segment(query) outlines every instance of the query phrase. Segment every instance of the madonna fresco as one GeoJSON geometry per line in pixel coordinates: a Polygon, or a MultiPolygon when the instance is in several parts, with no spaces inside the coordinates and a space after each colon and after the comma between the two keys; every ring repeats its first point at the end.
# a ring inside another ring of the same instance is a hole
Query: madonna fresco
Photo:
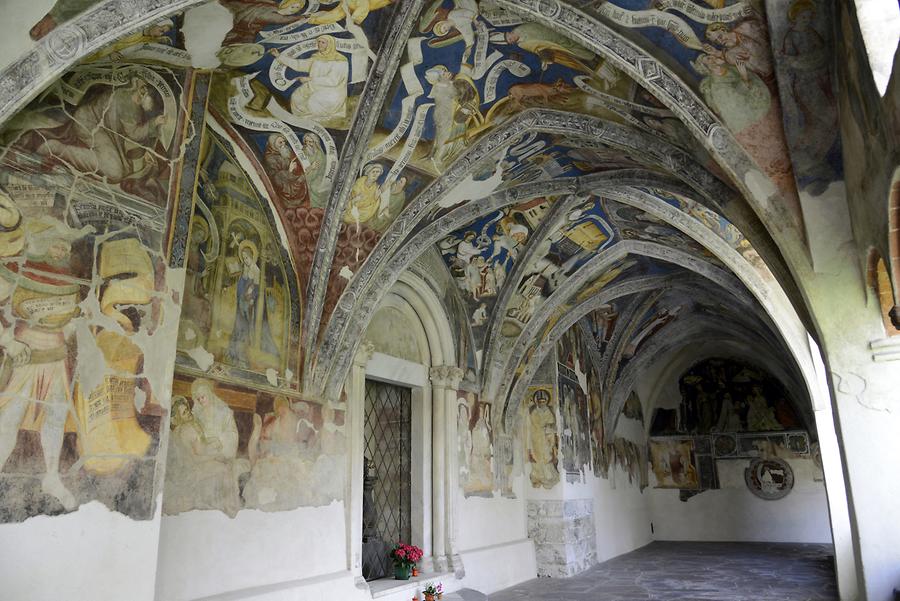
{"type": "Polygon", "coordinates": [[[292,374],[300,372],[289,349],[292,336],[296,336],[300,310],[296,300],[296,283],[287,253],[275,231],[271,210],[263,204],[253,186],[219,138],[210,132],[208,150],[200,177],[191,229],[186,285],[191,294],[186,299],[179,338],[179,364],[194,370],[231,375],[252,382],[293,382],[292,374]]]}

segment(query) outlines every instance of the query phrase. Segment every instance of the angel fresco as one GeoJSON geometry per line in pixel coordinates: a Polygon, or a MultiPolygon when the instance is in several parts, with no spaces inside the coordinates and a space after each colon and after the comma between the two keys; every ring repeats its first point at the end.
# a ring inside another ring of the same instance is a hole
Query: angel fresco
{"type": "MultiPolygon", "coordinates": [[[[135,33],[125,36],[85,58],[83,62],[95,62],[103,60],[108,60],[114,62],[120,62],[127,56],[132,54],[132,50],[145,45],[160,45],[172,48],[175,42],[175,20],[167,17],[154,22],[147,27],[135,33]]],[[[169,54],[168,59],[173,55],[169,54]]]]}
{"type": "Polygon", "coordinates": [[[774,77],[772,60],[768,45],[768,37],[763,19],[750,18],[739,21],[731,27],[721,22],[712,23],[706,29],[706,37],[711,43],[704,44],[703,49],[705,53],[720,58],[737,69],[742,78],[746,78],[746,72],[752,72],[768,83],[774,77]]]}
{"type": "Polygon", "coordinates": [[[585,63],[594,59],[593,53],[566,36],[537,23],[523,23],[506,32],[492,35],[492,41],[496,43],[513,45],[537,55],[541,63],[541,71],[546,72],[550,64],[557,64],[572,68],[587,75],[593,74],[594,70],[585,63]]]}
{"type": "Polygon", "coordinates": [[[419,29],[420,33],[432,33],[437,37],[429,42],[429,46],[437,48],[463,41],[464,49],[460,63],[460,69],[464,65],[468,65],[475,42],[475,25],[479,10],[477,0],[454,0],[452,8],[442,6],[444,0],[434,0],[429,8],[424,11],[420,19],[419,29]]]}
{"type": "Polygon", "coordinates": [[[443,65],[438,65],[426,71],[425,78],[432,86],[429,96],[434,102],[435,135],[429,157],[438,171],[445,168],[453,158],[461,152],[468,142],[466,133],[470,126],[482,124],[484,120],[479,109],[480,99],[477,89],[470,79],[465,76],[455,76],[443,65]]]}
{"type": "Polygon", "coordinates": [[[745,70],[743,78],[738,69],[719,56],[712,54],[701,54],[693,64],[696,71],[705,77],[700,82],[700,89],[705,101],[722,119],[732,131],[739,132],[756,123],[768,113],[771,103],[771,96],[768,89],[756,73],[745,70]]]}
{"type": "Polygon", "coordinates": [[[703,44],[703,52],[692,63],[693,67],[703,78],[700,83],[700,90],[709,106],[722,118],[730,129],[737,133],[761,121],[768,113],[773,100],[774,73],[765,25],[759,18],[743,19],[730,27],[720,21],[707,26],[706,36],[710,43],[703,44]]]}
{"type": "MultiPolygon", "coordinates": [[[[324,25],[336,23],[343,21],[347,22],[348,10],[351,23],[359,27],[371,12],[384,8],[392,4],[396,0],[345,0],[328,10],[319,10],[301,18],[299,22],[314,25],[324,25]]],[[[349,30],[351,25],[347,24],[349,30]]]]}

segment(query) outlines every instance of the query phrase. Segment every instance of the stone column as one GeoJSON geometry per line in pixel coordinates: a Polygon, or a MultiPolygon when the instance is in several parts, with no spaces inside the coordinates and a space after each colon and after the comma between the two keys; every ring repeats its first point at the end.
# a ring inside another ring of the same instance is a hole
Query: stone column
{"type": "Polygon", "coordinates": [[[370,342],[363,342],[357,350],[346,386],[347,398],[347,427],[349,462],[346,504],[345,509],[347,529],[347,558],[348,570],[352,572],[358,586],[366,586],[362,573],[362,526],[364,451],[365,389],[366,365],[374,353],[374,345],[370,342]]]}
{"type": "MultiPolygon", "coordinates": [[[[889,601],[900,579],[900,516],[895,507],[900,494],[900,480],[896,476],[896,459],[900,454],[900,361],[900,346],[886,334],[877,295],[865,290],[862,277],[852,259],[831,274],[817,274],[807,287],[824,354],[838,444],[825,445],[831,433],[819,432],[833,527],[838,581],[842,599],[867,599],[871,601],[889,601]],[[846,486],[846,505],[849,512],[850,536],[837,530],[834,517],[845,509],[832,500],[835,493],[843,493],[839,480],[842,475],[846,486]],[[829,461],[828,450],[842,459],[829,461]]],[[[824,407],[816,407],[818,415],[824,407]]]]}
{"type": "Polygon", "coordinates": [[[461,562],[455,552],[454,509],[454,500],[458,483],[455,449],[457,445],[455,410],[457,395],[457,388],[463,376],[463,371],[455,366],[435,366],[430,369],[430,378],[432,386],[433,424],[432,435],[432,538],[435,570],[442,571],[461,568],[461,562]]]}

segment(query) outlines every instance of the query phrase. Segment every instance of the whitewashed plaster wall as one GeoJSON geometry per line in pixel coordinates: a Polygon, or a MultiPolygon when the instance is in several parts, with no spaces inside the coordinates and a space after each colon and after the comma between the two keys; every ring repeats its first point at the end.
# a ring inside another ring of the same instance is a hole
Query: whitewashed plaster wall
{"type": "Polygon", "coordinates": [[[594,520],[597,533],[597,560],[602,562],[644,546],[652,541],[650,525],[651,517],[649,503],[648,488],[641,492],[638,483],[628,483],[628,473],[616,466],[610,466],[609,479],[589,477],[594,493],[594,520]]]}
{"type": "MultiPolygon", "coordinates": [[[[652,538],[650,523],[651,519],[648,489],[641,491],[639,482],[629,482],[629,474],[617,465],[610,465],[608,479],[589,477],[594,489],[595,522],[598,541],[597,548],[599,561],[604,561],[639,548],[651,542],[652,538]]],[[[624,438],[642,447],[646,447],[646,441],[643,423],[637,420],[626,418],[623,413],[617,422],[615,436],[624,438]]]]}
{"type": "Polygon", "coordinates": [[[220,511],[193,511],[173,516],[163,516],[159,539],[159,557],[156,599],[160,601],[184,601],[228,593],[235,599],[254,598],[256,588],[279,584],[300,594],[309,586],[316,583],[305,581],[346,570],[345,514],[343,502],[335,501],[324,507],[302,507],[292,511],[270,512],[242,509],[233,520],[220,511]]]}
{"type": "Polygon", "coordinates": [[[536,573],[535,555],[533,543],[527,538],[525,488],[531,484],[520,473],[513,480],[514,498],[503,497],[496,490],[493,498],[475,497],[466,498],[461,491],[458,492],[457,519],[458,526],[457,543],[466,573],[461,585],[488,594],[535,577],[536,573]]]}
{"type": "Polygon", "coordinates": [[[495,491],[493,498],[473,497],[465,498],[460,492],[459,497],[459,521],[458,544],[461,552],[471,551],[484,547],[526,539],[525,504],[523,494],[526,481],[522,476],[516,476],[513,488],[517,498],[507,498],[500,495],[499,491],[495,491]]]}
{"type": "Polygon", "coordinates": [[[62,516],[38,516],[21,523],[0,525],[0,579],[3,583],[3,598],[12,600],[55,601],[62,599],[89,599],[93,601],[153,601],[160,516],[158,512],[153,520],[138,521],[108,509],[96,500],[82,506],[76,511],[62,516]]]}
{"type": "Polygon", "coordinates": [[[794,471],[794,489],[785,497],[778,500],[763,500],[753,495],[745,485],[743,473],[750,460],[721,460],[717,462],[721,489],[705,491],[683,502],[679,498],[679,491],[651,488],[645,491],[648,497],[656,540],[697,541],[735,541],[821,543],[832,543],[827,501],[821,476],[811,459],[803,458],[794,459],[788,458],[787,462],[794,471]]]}

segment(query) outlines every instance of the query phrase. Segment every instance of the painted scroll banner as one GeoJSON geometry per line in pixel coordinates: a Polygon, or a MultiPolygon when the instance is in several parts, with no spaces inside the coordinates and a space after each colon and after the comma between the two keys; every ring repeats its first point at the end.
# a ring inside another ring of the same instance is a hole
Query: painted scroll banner
{"type": "Polygon", "coordinates": [[[626,112],[636,112],[663,117],[671,116],[671,111],[666,108],[651,107],[626,100],[602,92],[598,90],[589,83],[591,78],[587,76],[581,75],[575,77],[573,81],[577,87],[588,95],[602,102],[602,104],[616,108],[626,112]]]}
{"type": "Polygon", "coordinates": [[[252,99],[253,95],[249,82],[254,76],[250,75],[236,78],[232,82],[238,91],[237,95],[230,97],[228,103],[229,115],[234,123],[251,130],[276,132],[283,135],[300,161],[305,170],[309,164],[309,160],[305,153],[301,142],[295,132],[285,124],[274,119],[253,116],[247,113],[245,109],[246,104],[252,99]]]}
{"type": "Polygon", "coordinates": [[[426,119],[429,109],[435,104],[431,103],[427,103],[419,106],[416,111],[411,131],[397,160],[391,169],[382,188],[381,197],[381,205],[382,209],[388,206],[391,186],[397,179],[402,171],[410,161],[415,151],[424,129],[426,119]]]}
{"type": "Polygon", "coordinates": [[[522,17],[506,10],[495,4],[488,2],[482,2],[479,8],[480,15],[488,21],[493,27],[503,27],[519,25],[525,22],[522,17]]]}
{"type": "Polygon", "coordinates": [[[301,43],[327,34],[331,35],[345,32],[345,29],[335,22],[331,24],[321,25],[298,31],[293,31],[301,25],[295,24],[290,24],[282,28],[269,32],[260,32],[263,44],[292,44],[301,43]]]}
{"type": "Polygon", "coordinates": [[[368,151],[364,162],[368,162],[385,153],[396,145],[406,133],[413,121],[413,109],[418,98],[424,94],[424,90],[415,72],[415,68],[423,63],[423,56],[421,46],[425,38],[419,37],[408,39],[407,46],[407,53],[408,61],[400,67],[400,72],[402,81],[407,92],[407,96],[401,101],[401,116],[397,125],[384,140],[368,151]]]}
{"type": "Polygon", "coordinates": [[[660,11],[676,10],[684,14],[697,23],[709,24],[717,22],[728,23],[750,16],[754,11],[748,2],[742,1],[723,8],[715,9],[705,8],[696,4],[690,0],[658,0],[655,5],[660,11]]]}
{"type": "Polygon", "coordinates": [[[488,56],[487,51],[490,35],[484,22],[478,21],[476,24],[476,42],[474,66],[472,73],[472,78],[478,80],[482,78],[490,67],[503,56],[500,52],[495,50],[488,56]]]}
{"type": "Polygon", "coordinates": [[[494,65],[488,73],[485,81],[484,94],[484,104],[493,102],[496,98],[496,90],[498,81],[504,71],[508,71],[518,78],[524,77],[530,74],[531,70],[527,65],[518,61],[511,59],[506,59],[494,65]]]}
{"type": "Polygon", "coordinates": [[[673,35],[682,45],[698,50],[702,50],[703,46],[691,26],[678,16],[653,9],[634,11],[622,9],[608,2],[596,8],[599,14],[613,22],[624,27],[633,29],[638,28],[655,27],[664,29],[673,35]]]}

